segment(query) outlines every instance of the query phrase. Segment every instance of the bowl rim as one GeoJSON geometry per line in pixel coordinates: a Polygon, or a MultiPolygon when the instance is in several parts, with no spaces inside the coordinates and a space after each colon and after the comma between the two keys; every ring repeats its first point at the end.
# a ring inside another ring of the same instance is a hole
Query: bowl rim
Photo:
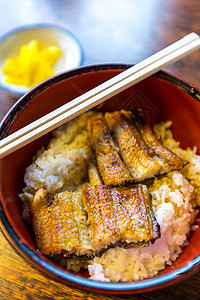
{"type": "MultiPolygon", "coordinates": [[[[187,263],[186,265],[171,273],[150,278],[140,281],[124,283],[123,282],[111,283],[93,281],[89,279],[77,276],[76,274],[67,273],[45,260],[45,261],[27,245],[21,241],[19,237],[10,223],[3,208],[0,197],[0,227],[7,238],[11,243],[20,253],[24,257],[30,262],[38,267],[42,271],[58,281],[77,287],[84,290],[88,290],[99,293],[114,294],[131,294],[151,291],[166,287],[182,281],[198,271],[200,268],[200,254],[196,256],[193,260],[187,263]]],[[[73,76],[76,76],[81,73],[86,73],[91,71],[112,70],[116,69],[125,70],[133,65],[127,64],[96,64],[86,66],[78,67],[72,70],[66,71],[56,75],[46,80],[35,87],[23,96],[15,103],[2,120],[0,126],[0,139],[6,136],[14,121],[17,117],[15,113],[15,110],[20,107],[20,112],[34,99],[34,95],[38,95],[38,88],[40,93],[53,84],[73,76]]],[[[168,81],[175,85],[187,93],[200,103],[200,90],[182,79],[165,71],[160,71],[153,75],[168,81]]]]}
{"type": "MultiPolygon", "coordinates": [[[[0,37],[0,44],[5,40],[14,34],[21,32],[30,30],[35,29],[54,29],[58,31],[62,32],[72,40],[76,46],[78,50],[79,55],[78,60],[78,64],[73,68],[75,68],[83,64],[84,59],[84,55],[83,48],[79,40],[74,33],[73,33],[69,30],[63,26],[55,23],[44,23],[40,22],[42,23],[35,23],[22,25],[12,28],[9,30],[3,33],[0,37]]],[[[1,88],[11,93],[18,94],[20,97],[29,91],[28,87],[20,90],[21,89],[14,89],[8,85],[4,84],[1,80],[0,82],[0,88],[1,88]]]]}

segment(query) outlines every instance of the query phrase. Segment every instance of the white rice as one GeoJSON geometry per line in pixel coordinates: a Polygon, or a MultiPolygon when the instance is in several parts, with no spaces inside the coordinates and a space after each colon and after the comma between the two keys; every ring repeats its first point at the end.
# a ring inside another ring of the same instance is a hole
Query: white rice
{"type": "Polygon", "coordinates": [[[42,187],[46,189],[49,193],[53,193],[66,190],[76,189],[80,187],[81,183],[86,182],[86,164],[89,158],[90,153],[82,148],[87,142],[87,136],[86,125],[88,117],[91,116],[92,112],[85,113],[78,118],[70,122],[53,132],[54,137],[46,150],[42,148],[38,153],[34,159],[34,162],[26,169],[24,179],[26,186],[24,192],[34,192],[42,187]]]}
{"type": "MultiPolygon", "coordinates": [[[[182,172],[173,172],[169,174],[161,179],[155,179],[153,185],[149,188],[152,196],[152,206],[161,230],[161,237],[147,247],[126,249],[118,247],[107,250],[101,257],[96,257],[88,262],[88,268],[91,280],[95,280],[107,282],[122,282],[135,281],[154,276],[167,265],[169,265],[178,257],[182,250],[188,243],[187,239],[191,230],[195,230],[199,227],[194,224],[197,212],[195,209],[196,203],[200,205],[200,157],[196,153],[196,149],[190,149],[184,150],[179,147],[179,143],[174,140],[170,128],[172,122],[167,122],[155,126],[155,132],[162,137],[164,145],[189,162],[182,172]]],[[[26,187],[23,192],[34,194],[34,191],[42,187],[52,193],[64,190],[78,189],[88,185],[86,174],[86,164],[91,154],[82,147],[87,139],[86,123],[88,116],[92,113],[87,113],[69,123],[65,127],[61,128],[54,133],[55,137],[51,142],[47,150],[40,151],[32,164],[26,169],[25,176],[26,187]]],[[[74,270],[79,270],[76,259],[76,267],[72,268],[74,270]]],[[[66,263],[69,269],[73,261],[66,263]]]]}
{"type": "Polygon", "coordinates": [[[193,223],[196,214],[193,205],[193,187],[185,177],[181,173],[175,172],[160,180],[156,180],[150,190],[152,197],[152,203],[155,214],[161,230],[161,238],[157,239],[154,244],[150,244],[148,247],[127,249],[120,248],[110,249],[104,253],[101,257],[95,257],[88,266],[91,279],[97,280],[98,276],[97,275],[101,276],[101,280],[106,281],[118,282],[135,281],[154,276],[158,273],[159,270],[164,269],[167,264],[170,265],[179,255],[182,251],[182,246],[187,240],[187,236],[190,231],[190,224],[193,223]]]}

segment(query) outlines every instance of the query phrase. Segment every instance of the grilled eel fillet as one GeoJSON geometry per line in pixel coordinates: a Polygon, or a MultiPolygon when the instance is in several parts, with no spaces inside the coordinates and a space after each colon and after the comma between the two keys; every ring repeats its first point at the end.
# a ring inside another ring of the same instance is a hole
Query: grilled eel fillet
{"type": "Polygon", "coordinates": [[[91,243],[92,247],[95,251],[102,251],[102,250],[116,245],[120,245],[128,247],[135,246],[148,245],[149,241],[153,241],[159,237],[159,227],[151,208],[150,201],[150,195],[146,186],[139,184],[133,188],[125,187],[112,188],[105,185],[98,185],[95,187],[88,188],[83,191],[82,198],[84,206],[88,216],[88,223],[90,230],[91,243]]]}
{"type": "Polygon", "coordinates": [[[91,145],[96,155],[98,169],[104,184],[114,186],[123,184],[130,181],[139,182],[168,172],[172,170],[183,168],[185,161],[169,150],[165,148],[162,144],[154,135],[149,124],[145,123],[144,125],[139,123],[138,120],[133,122],[135,116],[130,112],[122,110],[121,111],[109,112],[105,113],[104,117],[102,113],[98,113],[88,120],[88,132],[91,145]],[[125,168],[121,168],[123,164],[125,168]],[[120,168],[124,170],[120,172],[120,168]]]}
{"type": "Polygon", "coordinates": [[[91,254],[91,247],[89,241],[89,235],[86,220],[86,216],[83,207],[80,193],[64,192],[53,194],[48,194],[46,190],[41,189],[37,191],[31,204],[32,222],[37,245],[40,251],[46,255],[50,255],[64,253],[80,255],[91,254]]]}
{"type": "Polygon", "coordinates": [[[88,163],[88,175],[90,186],[91,187],[93,187],[97,185],[101,185],[103,184],[101,178],[101,177],[98,171],[97,165],[95,159],[93,155],[91,155],[91,158],[89,162],[88,163]]]}
{"type": "Polygon", "coordinates": [[[80,194],[69,192],[63,192],[52,195],[47,193],[45,189],[40,189],[36,194],[31,205],[32,221],[37,245],[40,251],[46,255],[63,254],[67,256],[73,255],[90,257],[100,253],[108,248],[116,245],[127,246],[143,246],[159,237],[159,227],[150,206],[150,195],[146,186],[139,184],[132,188],[125,187],[117,188],[113,188],[103,185],[87,188],[82,192],[82,200],[80,194]]]}
{"type": "Polygon", "coordinates": [[[102,113],[98,113],[88,120],[88,129],[89,139],[92,147],[96,155],[97,165],[103,181],[107,185],[114,185],[125,184],[125,182],[130,181],[131,177],[126,167],[123,163],[121,159],[115,146],[104,118],[102,113]]]}

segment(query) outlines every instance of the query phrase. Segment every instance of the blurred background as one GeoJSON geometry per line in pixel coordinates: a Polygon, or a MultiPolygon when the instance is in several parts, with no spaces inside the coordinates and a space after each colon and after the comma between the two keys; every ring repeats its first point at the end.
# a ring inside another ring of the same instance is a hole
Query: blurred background
{"type": "MultiPolygon", "coordinates": [[[[84,58],[82,65],[101,63],[122,63],[135,64],[179,39],[191,32],[200,33],[200,0],[97,0],[0,0],[0,36],[15,27],[37,23],[47,23],[60,25],[73,33],[82,45],[84,58]]],[[[0,232],[0,275],[0,299],[31,299],[31,288],[40,288],[40,282],[44,281],[44,276],[27,264],[15,251],[0,232]],[[17,276],[21,276],[27,283],[23,285],[20,277],[17,283],[13,283],[17,276]],[[14,273],[10,272],[13,265],[17,260],[14,273]],[[5,296],[5,291],[9,292],[11,296],[5,296]]],[[[182,78],[200,88],[200,51],[197,51],[164,69],[182,78]]],[[[183,299],[199,299],[199,293],[200,275],[195,278],[174,288],[144,296],[143,299],[183,299]],[[184,296],[182,292],[185,287],[184,296]]],[[[51,280],[51,285],[38,294],[37,299],[63,299],[62,295],[69,296],[73,290],[73,299],[95,299],[94,295],[67,288],[51,280]]],[[[4,90],[0,89],[0,120],[15,102],[4,90]]],[[[111,296],[106,299],[119,299],[111,296]]],[[[125,299],[137,299],[130,296],[125,299]]],[[[97,299],[104,299],[102,295],[97,299]]]]}
{"type": "MultiPolygon", "coordinates": [[[[200,34],[200,1],[176,0],[113,0],[50,0],[6,0],[0,0],[0,34],[19,26],[35,23],[50,23],[62,25],[73,33],[79,40],[82,45],[84,53],[84,59],[83,64],[89,64],[107,62],[136,63],[192,31],[200,34]]],[[[177,63],[181,68],[187,59],[187,67],[194,71],[196,67],[189,55],[186,59],[182,60],[177,63]]],[[[199,83],[200,74],[196,74],[198,80],[194,83],[199,83]]],[[[177,67],[172,66],[168,68],[172,71],[177,67]]]]}
{"type": "MultiPolygon", "coordinates": [[[[139,0],[75,0],[9,0],[0,0],[0,35],[19,26],[41,23],[56,24],[61,25],[75,35],[82,45],[84,58],[82,64],[86,65],[90,64],[111,62],[116,63],[126,63],[135,64],[179,39],[188,33],[193,31],[200,35],[200,0],[139,0]]],[[[200,55],[198,51],[190,55],[167,67],[166,70],[172,72],[198,87],[200,82],[199,61],[200,55]]],[[[0,114],[1,119],[14,102],[7,93],[0,89],[0,103],[1,107],[0,114]]]]}

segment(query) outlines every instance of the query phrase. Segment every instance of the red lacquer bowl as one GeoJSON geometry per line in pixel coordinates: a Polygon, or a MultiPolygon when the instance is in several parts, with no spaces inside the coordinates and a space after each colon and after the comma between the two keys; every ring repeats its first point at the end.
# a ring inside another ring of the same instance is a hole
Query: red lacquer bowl
{"type": "MultiPolygon", "coordinates": [[[[24,170],[31,162],[33,156],[42,145],[46,146],[52,134],[47,134],[42,137],[2,159],[0,163],[0,183],[1,187],[0,196],[0,212],[1,228],[7,237],[23,256],[46,274],[63,283],[83,289],[101,293],[114,294],[130,294],[150,291],[172,285],[188,277],[200,268],[200,228],[191,235],[189,244],[184,250],[178,259],[170,266],[153,278],[137,282],[127,283],[106,283],[90,281],[87,272],[82,272],[75,274],[64,269],[38,251],[33,238],[21,216],[22,210],[21,201],[18,196],[24,186],[23,178],[24,170]]],[[[197,146],[200,150],[200,91],[184,81],[165,72],[161,71],[156,74],[107,101],[102,108],[103,111],[112,110],[137,106],[142,108],[151,123],[169,120],[173,120],[173,130],[175,138],[180,141],[182,147],[191,146],[197,146]]],[[[7,114],[1,124],[0,133],[1,139],[78,96],[130,67],[130,65],[97,65],[82,67],[57,75],[37,86],[20,99],[7,114]]]]}

